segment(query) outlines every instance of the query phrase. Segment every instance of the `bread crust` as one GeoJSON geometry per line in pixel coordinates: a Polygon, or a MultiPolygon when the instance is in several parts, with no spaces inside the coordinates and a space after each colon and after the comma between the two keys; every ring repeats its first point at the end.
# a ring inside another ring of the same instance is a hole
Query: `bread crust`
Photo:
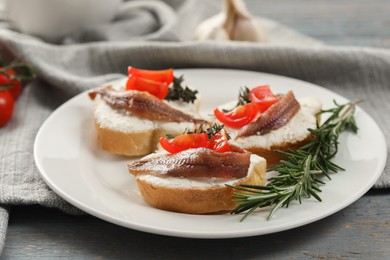
{"type": "Polygon", "coordinates": [[[268,149],[261,147],[251,146],[253,147],[246,147],[245,150],[249,151],[262,157],[266,159],[267,163],[267,166],[270,168],[277,165],[280,161],[281,160],[285,159],[287,158],[283,155],[276,152],[274,152],[278,150],[281,151],[296,150],[306,144],[310,141],[314,139],[313,135],[309,134],[305,139],[292,143],[291,142],[287,142],[280,144],[274,145],[272,146],[268,149]]]}
{"type": "MultiPolygon", "coordinates": [[[[270,168],[278,164],[282,160],[287,158],[283,155],[276,152],[277,150],[282,151],[295,150],[299,149],[306,144],[316,137],[308,131],[295,137],[290,137],[290,134],[279,134],[280,139],[285,141],[277,141],[272,137],[266,140],[262,139],[261,143],[267,143],[268,145],[271,140],[274,143],[269,146],[265,147],[260,145],[260,143],[256,143],[255,138],[250,141],[242,142],[247,136],[237,138],[232,142],[237,146],[260,156],[267,160],[267,166],[270,168]]],[[[295,127],[299,127],[301,130],[305,130],[309,128],[314,128],[319,125],[321,119],[321,115],[320,113],[322,105],[316,98],[309,97],[307,98],[303,98],[299,100],[302,109],[308,109],[305,116],[309,116],[316,121],[316,125],[311,125],[311,126],[295,123],[295,127]]],[[[293,120],[302,111],[298,111],[298,113],[288,122],[283,126],[279,128],[283,128],[293,120]]],[[[233,130],[236,135],[240,130],[233,130]]],[[[278,131],[279,129],[271,130],[270,134],[274,131],[278,131]]]]}
{"type": "MultiPolygon", "coordinates": [[[[135,123],[133,123],[132,132],[125,132],[117,130],[108,126],[104,126],[98,119],[97,112],[98,107],[105,103],[100,99],[95,105],[94,112],[94,116],[96,135],[101,148],[106,151],[115,154],[129,156],[143,156],[151,153],[158,149],[159,141],[161,137],[165,137],[168,135],[176,136],[182,134],[183,130],[181,129],[175,129],[172,125],[166,128],[164,125],[152,127],[146,130],[140,130],[140,127],[135,123]]],[[[195,128],[195,123],[193,127],[195,128]]]]}
{"type": "Polygon", "coordinates": [[[111,153],[122,155],[131,156],[143,156],[149,154],[153,152],[157,149],[159,142],[160,137],[164,137],[168,134],[176,136],[181,134],[181,132],[170,131],[163,129],[158,128],[149,130],[129,133],[122,132],[103,127],[97,122],[95,120],[96,135],[102,149],[111,153]]]}
{"type": "MultiPolygon", "coordinates": [[[[245,147],[238,146],[242,148],[260,156],[266,159],[268,168],[275,166],[282,160],[287,158],[283,155],[274,151],[282,151],[286,152],[290,149],[295,150],[299,149],[306,144],[311,141],[316,137],[308,131],[306,138],[300,140],[296,140],[293,142],[285,142],[273,145],[268,148],[261,147],[255,145],[257,144],[253,144],[249,147],[245,147]]],[[[316,118],[317,125],[320,122],[321,118],[320,114],[318,114],[313,116],[316,118]]]]}
{"type": "Polygon", "coordinates": [[[107,128],[102,127],[95,121],[96,135],[101,147],[105,150],[111,153],[130,156],[141,156],[153,152],[154,145],[152,147],[153,134],[154,130],[145,131],[130,133],[126,133],[117,131],[107,128]]]}
{"type": "MultiPolygon", "coordinates": [[[[154,207],[159,209],[183,213],[196,214],[216,213],[217,212],[232,210],[236,207],[236,205],[232,198],[234,189],[224,186],[215,186],[207,188],[178,188],[166,186],[162,186],[154,184],[136,177],[137,184],[142,195],[147,203],[154,207]]],[[[260,185],[264,185],[266,181],[265,177],[266,167],[266,160],[261,160],[253,165],[252,170],[247,177],[238,180],[233,185],[245,184],[260,185]]]]}

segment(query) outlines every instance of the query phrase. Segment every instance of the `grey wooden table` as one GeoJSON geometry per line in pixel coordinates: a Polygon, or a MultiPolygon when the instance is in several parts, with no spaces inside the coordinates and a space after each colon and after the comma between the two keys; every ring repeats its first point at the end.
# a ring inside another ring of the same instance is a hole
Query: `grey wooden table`
{"type": "MultiPolygon", "coordinates": [[[[188,239],[162,236],[139,232],[114,225],[88,215],[78,216],[67,215],[57,210],[34,206],[20,206],[12,208],[6,243],[2,259],[34,258],[39,259],[61,257],[68,259],[98,259],[102,258],[115,259],[131,258],[136,259],[158,258],[179,259],[217,258],[312,259],[390,259],[390,190],[371,190],[355,203],[335,214],[317,222],[287,231],[263,236],[236,239],[214,240],[188,239]]],[[[258,12],[256,14],[277,20],[306,34],[333,45],[348,45],[382,47],[390,48],[390,2],[385,0],[339,0],[325,1],[303,0],[265,0],[259,1],[247,0],[248,5],[258,12]]]]}

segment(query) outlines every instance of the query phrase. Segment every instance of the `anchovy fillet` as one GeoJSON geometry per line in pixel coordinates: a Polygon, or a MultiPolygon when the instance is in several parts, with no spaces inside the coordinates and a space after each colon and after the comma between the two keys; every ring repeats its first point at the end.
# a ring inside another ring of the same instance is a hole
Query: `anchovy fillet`
{"type": "Polygon", "coordinates": [[[116,91],[106,87],[90,91],[89,95],[92,100],[99,94],[104,101],[112,108],[118,110],[125,110],[130,112],[139,117],[155,121],[176,122],[189,122],[200,123],[205,121],[194,117],[170,106],[160,99],[146,92],[133,90],[125,91],[116,91]]]}
{"type": "Polygon", "coordinates": [[[279,101],[270,107],[265,113],[260,115],[255,121],[249,124],[240,130],[236,138],[247,136],[256,135],[263,135],[269,133],[270,131],[278,129],[287,124],[292,117],[299,111],[300,105],[291,91],[290,91],[282,97],[279,101]]]}
{"type": "Polygon", "coordinates": [[[129,163],[128,168],[130,173],[134,175],[140,175],[145,174],[162,176],[185,177],[183,178],[200,177],[231,178],[238,179],[246,176],[250,165],[250,152],[244,151],[242,153],[238,152],[231,152],[219,153],[206,148],[193,148],[174,154],[163,154],[145,158],[140,160],[129,163]]]}

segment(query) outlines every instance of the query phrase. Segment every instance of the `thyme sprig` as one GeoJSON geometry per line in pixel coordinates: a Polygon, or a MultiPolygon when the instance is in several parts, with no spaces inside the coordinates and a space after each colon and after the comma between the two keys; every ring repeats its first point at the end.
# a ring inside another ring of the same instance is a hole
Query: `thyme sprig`
{"type": "MultiPolygon", "coordinates": [[[[224,125],[222,124],[213,123],[211,124],[206,124],[202,123],[197,128],[192,131],[187,129],[183,134],[193,134],[206,133],[208,134],[208,138],[210,139],[216,134],[223,129],[224,129],[224,125]]],[[[227,133],[226,133],[228,140],[231,138],[229,134],[227,133]]]]}
{"type": "Polygon", "coordinates": [[[336,173],[345,169],[331,161],[338,152],[339,138],[340,133],[344,131],[351,131],[355,134],[358,130],[354,116],[356,106],[360,101],[356,100],[339,106],[334,100],[335,107],[327,110],[322,110],[319,114],[324,114],[329,113],[330,115],[324,123],[316,129],[309,129],[315,138],[311,141],[297,150],[289,150],[286,152],[278,151],[287,158],[269,170],[278,173],[276,176],[270,179],[268,184],[264,186],[252,185],[228,186],[235,189],[233,198],[237,205],[232,214],[246,213],[241,220],[242,221],[255,211],[257,208],[272,207],[267,219],[269,220],[279,208],[283,207],[287,208],[292,201],[297,201],[301,204],[303,198],[307,198],[314,197],[316,200],[321,201],[321,197],[317,194],[321,192],[320,186],[326,184],[321,180],[324,175],[330,179],[329,172],[336,173]]]}
{"type": "Polygon", "coordinates": [[[249,96],[250,89],[248,87],[244,86],[245,87],[241,87],[239,91],[238,101],[236,107],[250,103],[249,96]]]}
{"type": "Polygon", "coordinates": [[[182,84],[184,80],[183,75],[179,77],[174,77],[173,84],[168,90],[168,95],[164,98],[167,100],[175,101],[173,100],[181,100],[187,103],[194,103],[197,97],[196,96],[198,92],[197,90],[192,90],[187,86],[183,87],[182,84]]]}
{"type": "Polygon", "coordinates": [[[233,111],[236,108],[243,105],[247,104],[251,102],[249,98],[249,94],[250,90],[248,87],[244,86],[245,87],[240,87],[239,92],[238,98],[235,107],[228,109],[223,109],[221,110],[225,113],[233,111]]]}

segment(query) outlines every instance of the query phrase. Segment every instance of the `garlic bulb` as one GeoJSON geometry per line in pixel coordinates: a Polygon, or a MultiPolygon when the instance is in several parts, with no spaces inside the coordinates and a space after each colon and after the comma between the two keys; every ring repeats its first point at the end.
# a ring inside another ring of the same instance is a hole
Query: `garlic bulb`
{"type": "Polygon", "coordinates": [[[225,0],[225,9],[220,13],[204,21],[195,29],[194,40],[226,40],[241,41],[264,42],[266,39],[266,35],[264,29],[257,19],[250,14],[247,9],[243,0],[225,0]]]}

